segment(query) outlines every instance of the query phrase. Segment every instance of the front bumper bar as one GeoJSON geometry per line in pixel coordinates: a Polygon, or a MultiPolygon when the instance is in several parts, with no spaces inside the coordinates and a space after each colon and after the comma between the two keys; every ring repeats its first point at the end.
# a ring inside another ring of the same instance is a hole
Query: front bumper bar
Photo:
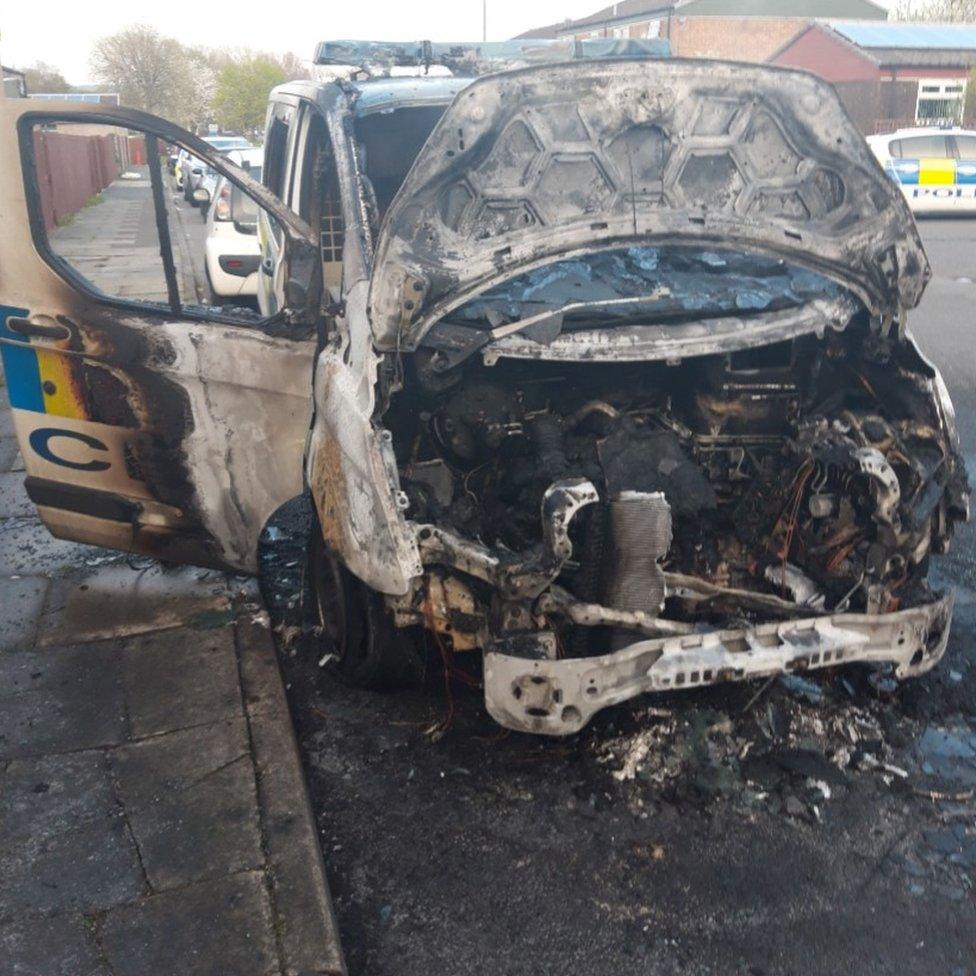
{"type": "Polygon", "coordinates": [[[838,614],[763,624],[748,628],[639,640],[617,652],[595,657],[558,660],[526,658],[491,650],[485,654],[485,694],[487,710],[501,725],[519,731],[564,736],[580,730],[598,710],[647,692],[666,691],[815,669],[854,662],[893,663],[897,678],[916,676],[932,668],[945,653],[954,597],[950,594],[932,603],[884,615],[838,614]]]}

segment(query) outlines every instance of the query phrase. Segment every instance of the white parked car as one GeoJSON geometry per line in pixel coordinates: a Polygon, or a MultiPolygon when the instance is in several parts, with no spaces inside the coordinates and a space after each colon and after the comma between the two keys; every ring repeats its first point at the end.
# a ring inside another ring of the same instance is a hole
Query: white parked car
{"type": "MultiPolygon", "coordinates": [[[[182,184],[178,184],[183,191],[185,200],[196,207],[197,203],[194,197],[194,192],[200,187],[207,169],[207,164],[195,156],[186,153],[186,158],[181,165],[182,184]]],[[[230,150],[248,149],[253,148],[249,140],[241,136],[226,136],[205,136],[204,141],[226,156],[230,150]]]]}
{"type": "MultiPolygon", "coordinates": [[[[210,167],[196,192],[197,204],[207,209],[207,232],[205,242],[205,266],[209,287],[214,298],[256,297],[257,293],[257,277],[261,258],[257,227],[257,210],[253,200],[210,167]]],[[[226,153],[227,158],[242,168],[254,179],[260,181],[262,176],[263,148],[234,149],[226,153]]]]}
{"type": "Polygon", "coordinates": [[[184,191],[184,168],[189,169],[189,161],[193,158],[187,149],[180,148],[176,156],[173,173],[176,181],[177,190],[184,191]]]}
{"type": "Polygon", "coordinates": [[[867,141],[889,176],[899,185],[912,211],[917,214],[976,212],[976,131],[959,128],[930,128],[903,129],[888,134],[871,136],[867,141]]]}

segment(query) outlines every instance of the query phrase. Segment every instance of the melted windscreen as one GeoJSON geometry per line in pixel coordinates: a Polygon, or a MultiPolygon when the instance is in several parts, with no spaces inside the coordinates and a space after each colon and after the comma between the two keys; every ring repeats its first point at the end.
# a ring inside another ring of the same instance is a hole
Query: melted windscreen
{"type": "Polygon", "coordinates": [[[375,193],[378,216],[381,220],[433,128],[445,111],[446,104],[429,106],[411,107],[373,113],[355,120],[355,130],[365,174],[370,181],[375,193]]]}
{"type": "Polygon", "coordinates": [[[539,313],[585,303],[589,307],[575,308],[566,313],[562,326],[563,331],[595,325],[641,322],[666,323],[779,311],[800,307],[812,299],[839,297],[845,290],[826,277],[768,256],[688,247],[627,247],[553,263],[518,276],[488,290],[450,314],[449,321],[471,327],[492,328],[539,313]]]}

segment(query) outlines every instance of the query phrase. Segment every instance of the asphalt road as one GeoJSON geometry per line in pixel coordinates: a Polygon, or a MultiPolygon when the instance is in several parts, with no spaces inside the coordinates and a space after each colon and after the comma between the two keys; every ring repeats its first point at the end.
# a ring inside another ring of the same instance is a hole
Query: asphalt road
{"type": "MultiPolygon", "coordinates": [[[[910,315],[909,326],[925,353],[941,370],[952,397],[963,451],[971,484],[976,485],[976,220],[929,219],[919,225],[932,268],[933,277],[918,308],[910,315]]],[[[942,563],[941,570],[955,583],[976,591],[976,525],[972,522],[958,532],[952,552],[942,563]]]]}
{"type": "MultiPolygon", "coordinates": [[[[455,713],[449,731],[436,741],[427,733],[448,711],[442,678],[433,671],[424,688],[384,695],[352,691],[333,680],[296,629],[302,556],[300,516],[285,521],[267,564],[267,593],[277,620],[293,707],[351,976],[392,976],[674,974],[976,976],[976,561],[973,526],[966,527],[934,575],[958,588],[956,619],[947,658],[932,674],[888,692],[874,689],[862,672],[845,669],[808,687],[744,685],[631,704],[606,712],[579,736],[559,741],[504,734],[484,715],[478,693],[454,687],[455,713]],[[643,742],[649,754],[632,780],[616,775],[643,742]]],[[[925,351],[942,368],[954,399],[971,478],[976,474],[976,221],[928,221],[921,226],[935,276],[910,324],[925,351]]]]}

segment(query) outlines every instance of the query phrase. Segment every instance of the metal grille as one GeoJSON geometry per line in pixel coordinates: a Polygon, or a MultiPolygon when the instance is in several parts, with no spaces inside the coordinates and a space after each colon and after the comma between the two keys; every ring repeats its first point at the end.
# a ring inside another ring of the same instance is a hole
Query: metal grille
{"type": "Polygon", "coordinates": [[[322,261],[327,262],[342,262],[344,226],[341,208],[341,202],[332,181],[328,181],[323,190],[320,225],[320,238],[322,250],[322,261]]]}

